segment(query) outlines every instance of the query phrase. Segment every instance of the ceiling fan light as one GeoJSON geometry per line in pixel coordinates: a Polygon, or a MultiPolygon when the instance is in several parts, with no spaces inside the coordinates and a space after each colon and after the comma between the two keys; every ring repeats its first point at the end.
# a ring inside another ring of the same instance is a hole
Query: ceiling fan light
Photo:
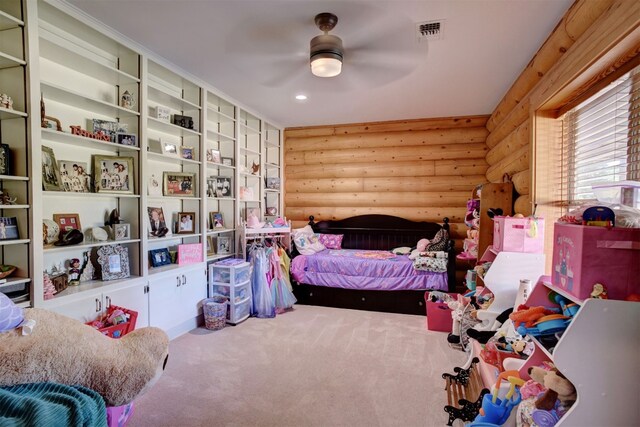
{"type": "Polygon", "coordinates": [[[341,74],[342,62],[339,58],[329,57],[317,57],[312,60],[311,64],[311,68],[312,72],[315,76],[322,77],[333,77],[341,74]]]}
{"type": "Polygon", "coordinates": [[[321,77],[334,77],[341,73],[343,54],[342,40],[336,36],[325,34],[314,37],[311,41],[310,46],[310,57],[312,73],[316,76],[321,77]]]}

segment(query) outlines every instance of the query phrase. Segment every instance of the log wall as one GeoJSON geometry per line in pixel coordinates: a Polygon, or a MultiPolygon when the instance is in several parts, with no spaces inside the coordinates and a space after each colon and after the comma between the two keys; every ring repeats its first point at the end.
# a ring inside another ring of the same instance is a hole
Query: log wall
{"type": "MultiPolygon", "coordinates": [[[[486,144],[487,131],[486,124],[488,116],[467,117],[428,119],[285,129],[284,133],[285,161],[285,215],[298,227],[306,225],[309,215],[314,215],[317,220],[340,219],[362,214],[387,214],[418,221],[442,222],[443,217],[450,217],[452,234],[459,252],[467,229],[464,223],[466,204],[475,186],[485,182],[488,165],[485,159],[489,150],[486,144]]],[[[459,279],[464,275],[463,266],[458,274],[459,279]]]]}
{"type": "Polygon", "coordinates": [[[486,141],[489,148],[486,159],[489,166],[486,177],[489,182],[502,182],[504,174],[508,174],[513,180],[516,191],[519,195],[514,204],[515,211],[527,215],[532,213],[531,190],[532,171],[531,144],[533,132],[532,117],[532,107],[531,96],[535,89],[548,84],[548,76],[552,70],[600,17],[611,12],[616,0],[576,0],[550,35],[496,107],[487,123],[487,128],[490,132],[486,141]]]}

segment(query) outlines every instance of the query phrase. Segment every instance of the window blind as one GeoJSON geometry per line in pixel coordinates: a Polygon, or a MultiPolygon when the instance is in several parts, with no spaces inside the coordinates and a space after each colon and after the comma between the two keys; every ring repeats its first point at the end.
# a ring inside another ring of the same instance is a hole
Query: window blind
{"type": "Polygon", "coordinates": [[[631,179],[640,180],[640,67],[637,67],[567,113],[563,117],[563,162],[566,166],[566,173],[562,173],[562,193],[570,208],[585,200],[596,199],[591,187],[595,184],[608,183],[631,179]]]}

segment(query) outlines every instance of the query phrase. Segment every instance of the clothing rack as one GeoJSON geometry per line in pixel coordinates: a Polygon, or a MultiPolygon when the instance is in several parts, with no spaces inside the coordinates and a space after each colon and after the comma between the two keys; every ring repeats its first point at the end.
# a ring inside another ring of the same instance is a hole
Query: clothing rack
{"type": "Polygon", "coordinates": [[[253,241],[263,241],[266,239],[271,239],[279,242],[287,249],[291,249],[291,225],[290,221],[287,221],[287,227],[248,228],[244,222],[240,224],[240,242],[241,256],[246,259],[247,253],[248,242],[253,241]]]}

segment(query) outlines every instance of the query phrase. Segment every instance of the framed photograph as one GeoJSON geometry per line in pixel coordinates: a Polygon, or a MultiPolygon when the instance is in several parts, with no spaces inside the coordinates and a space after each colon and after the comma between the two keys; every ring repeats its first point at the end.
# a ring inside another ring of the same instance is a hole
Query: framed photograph
{"type": "Polygon", "coordinates": [[[152,267],[157,267],[171,264],[171,257],[168,248],[162,248],[160,249],[153,249],[149,251],[150,258],[152,267]]]}
{"type": "Polygon", "coordinates": [[[158,105],[155,109],[155,118],[164,122],[170,122],[171,120],[171,112],[169,108],[162,106],[158,105]]]}
{"type": "Polygon", "coordinates": [[[52,148],[44,146],[42,146],[42,175],[43,189],[47,191],[60,191],[61,187],[60,182],[60,176],[57,162],[52,148]]]}
{"type": "Polygon", "coordinates": [[[168,156],[179,157],[178,146],[176,143],[165,141],[161,141],[162,145],[162,152],[163,154],[168,156]]]}
{"type": "Polygon", "coordinates": [[[195,173],[169,172],[164,172],[163,177],[163,196],[188,197],[195,197],[196,195],[195,191],[196,187],[196,177],[195,173]]]}
{"type": "Polygon", "coordinates": [[[101,277],[103,281],[122,279],[126,278],[130,276],[128,250],[126,247],[119,245],[111,245],[101,247],[97,250],[98,262],[101,268],[101,277]]]}
{"type": "Polygon", "coordinates": [[[207,180],[207,184],[206,191],[207,197],[211,198],[216,197],[216,177],[208,177],[207,180]]]}
{"type": "Polygon", "coordinates": [[[12,153],[10,148],[8,144],[0,144],[0,175],[12,175],[12,153]]]}
{"type": "Polygon", "coordinates": [[[207,236],[206,243],[207,256],[208,255],[215,255],[216,245],[216,241],[214,236],[207,236]]]}
{"type": "Polygon", "coordinates": [[[151,196],[162,196],[162,188],[160,179],[159,179],[153,174],[149,177],[148,182],[147,193],[151,196]]]}
{"type": "Polygon", "coordinates": [[[221,159],[221,163],[224,165],[229,166],[233,166],[233,158],[229,157],[222,157],[221,159]]]}
{"type": "Polygon", "coordinates": [[[60,183],[63,190],[69,192],[90,192],[91,188],[91,178],[88,172],[87,164],[88,163],[64,160],[58,161],[60,177],[60,183]]]}
{"type": "Polygon", "coordinates": [[[116,135],[116,140],[118,144],[129,146],[137,146],[137,136],[136,134],[124,133],[118,132],[116,135]]]}
{"type": "Polygon", "coordinates": [[[60,237],[70,230],[76,229],[82,231],[79,216],[78,214],[53,214],[53,219],[55,223],[59,226],[60,237]]]}
{"type": "Polygon", "coordinates": [[[133,157],[93,155],[93,173],[96,192],[101,193],[114,193],[133,194],[134,184],[134,178],[133,167],[134,161],[133,157]]]}
{"type": "Polygon", "coordinates": [[[163,154],[163,142],[161,138],[156,139],[152,139],[148,138],[148,144],[147,151],[152,153],[163,154]]]}
{"type": "Polygon", "coordinates": [[[221,158],[220,151],[215,149],[208,149],[207,152],[207,162],[214,163],[221,163],[221,158]]]}
{"type": "Polygon", "coordinates": [[[278,190],[280,189],[280,178],[276,177],[275,178],[271,178],[267,177],[266,179],[265,177],[265,185],[267,189],[271,189],[278,190]]]}
{"type": "Polygon", "coordinates": [[[240,195],[239,199],[242,201],[255,201],[254,196],[254,192],[252,187],[240,187],[240,195]]]}
{"type": "Polygon", "coordinates": [[[218,236],[217,238],[216,253],[219,254],[227,254],[231,253],[231,238],[228,236],[218,236]]]}
{"type": "Polygon", "coordinates": [[[232,177],[216,177],[216,181],[215,194],[216,197],[232,197],[233,192],[232,191],[232,177]]]}
{"type": "Polygon", "coordinates": [[[0,240],[11,240],[18,239],[19,235],[17,223],[17,217],[0,217],[0,240]]]}
{"type": "Polygon", "coordinates": [[[123,223],[119,223],[113,225],[114,240],[118,241],[121,240],[127,240],[131,238],[130,225],[130,224],[123,223]]]}
{"type": "Polygon", "coordinates": [[[195,233],[195,212],[178,212],[178,217],[177,234],[191,234],[195,233]]]}
{"type": "Polygon", "coordinates": [[[193,147],[181,146],[180,149],[180,154],[181,158],[190,160],[194,160],[195,155],[193,147]]]}
{"type": "Polygon", "coordinates": [[[171,233],[167,226],[165,216],[162,207],[151,207],[147,207],[148,213],[148,221],[149,219],[148,228],[149,236],[156,237],[162,237],[171,233]]]}
{"type": "Polygon", "coordinates": [[[223,229],[225,228],[224,223],[223,216],[221,212],[210,212],[210,228],[213,229],[223,229]]]}
{"type": "Polygon", "coordinates": [[[126,133],[128,129],[128,124],[98,119],[92,119],[91,122],[93,133],[101,132],[109,136],[111,142],[117,142],[117,133],[126,133]]]}

